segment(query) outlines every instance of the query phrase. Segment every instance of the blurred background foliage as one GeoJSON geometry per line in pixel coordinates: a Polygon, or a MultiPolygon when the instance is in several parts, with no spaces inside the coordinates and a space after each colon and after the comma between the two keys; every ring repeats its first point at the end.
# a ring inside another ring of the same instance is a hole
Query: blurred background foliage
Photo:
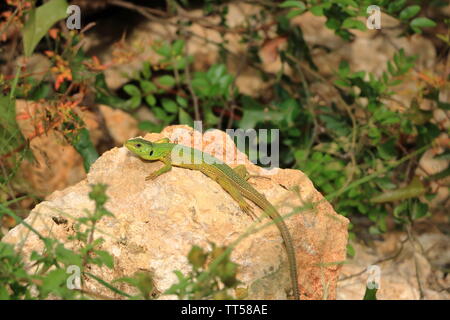
{"type": "MultiPolygon", "coordinates": [[[[157,132],[172,124],[192,125],[195,120],[201,120],[204,128],[280,129],[280,167],[302,169],[325,196],[336,195],[330,199],[336,211],[351,219],[351,237],[368,240],[391,230],[404,230],[416,221],[432,223],[447,235],[450,230],[448,223],[449,148],[450,10],[447,1],[394,0],[268,1],[171,0],[163,1],[68,1],[64,0],[32,1],[8,0],[0,5],[1,74],[0,79],[0,218],[3,234],[18,222],[14,216],[25,218],[30,210],[52,192],[81,180],[99,155],[129,138],[147,132],[157,132]],[[64,21],[68,4],[80,5],[81,11],[81,30],[68,30],[64,21]],[[368,5],[378,5],[381,9],[381,30],[367,30],[368,5]]],[[[272,142],[257,136],[249,146],[272,142]]]]}

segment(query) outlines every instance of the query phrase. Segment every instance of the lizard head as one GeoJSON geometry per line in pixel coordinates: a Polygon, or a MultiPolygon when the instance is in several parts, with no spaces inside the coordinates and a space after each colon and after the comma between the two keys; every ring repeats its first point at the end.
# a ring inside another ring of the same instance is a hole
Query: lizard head
{"type": "Polygon", "coordinates": [[[141,138],[134,138],[127,141],[125,145],[130,151],[138,156],[143,159],[148,160],[156,160],[160,159],[164,156],[163,152],[156,147],[154,143],[148,141],[141,138]]]}

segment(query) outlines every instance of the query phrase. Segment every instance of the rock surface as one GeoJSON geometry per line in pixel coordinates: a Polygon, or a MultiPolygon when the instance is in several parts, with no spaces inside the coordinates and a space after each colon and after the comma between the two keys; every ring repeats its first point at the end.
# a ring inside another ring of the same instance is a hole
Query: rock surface
{"type": "MultiPolygon", "coordinates": [[[[26,160],[21,163],[20,176],[25,183],[24,190],[31,190],[36,196],[45,197],[58,189],[62,189],[85,178],[85,171],[83,167],[83,160],[73,146],[66,142],[61,132],[51,127],[46,121],[46,110],[52,110],[47,104],[30,101],[22,100],[18,99],[16,103],[17,122],[23,136],[30,141],[30,148],[34,157],[34,161],[26,160]]],[[[76,107],[72,110],[77,113],[84,121],[90,132],[92,138],[95,142],[100,134],[99,126],[92,112],[76,107]]]]}
{"type": "MultiPolygon", "coordinates": [[[[242,212],[229,195],[215,182],[199,172],[175,167],[169,172],[152,181],[144,181],[147,175],[161,166],[160,162],[145,162],[130,153],[124,146],[107,151],[95,162],[85,180],[64,190],[55,192],[45,201],[35,207],[26,221],[44,235],[51,235],[64,242],[70,248],[78,245],[66,240],[72,233],[73,217],[83,216],[85,209],[93,210],[93,202],[88,199],[89,184],[107,183],[109,200],[106,207],[116,216],[104,218],[99,222],[97,236],[105,239],[101,249],[110,252],[114,258],[114,270],[93,268],[89,271],[107,281],[130,275],[139,270],[149,270],[153,272],[156,287],[160,293],[177,281],[173,271],[189,272],[189,267],[186,256],[192,246],[197,245],[207,248],[210,241],[220,245],[228,245],[248,229],[254,220],[242,212]],[[63,216],[69,221],[64,224],[56,224],[51,218],[63,216]]],[[[347,229],[348,221],[345,217],[338,215],[303,173],[297,170],[283,169],[265,178],[252,178],[248,181],[269,199],[283,215],[305,204],[315,203],[309,208],[285,220],[292,235],[297,256],[299,283],[302,299],[335,299],[337,281],[342,262],[346,259],[347,229]]],[[[230,259],[239,264],[238,278],[248,289],[248,299],[286,299],[290,286],[287,259],[281,236],[276,226],[272,225],[244,239],[233,251],[230,259]]],[[[11,231],[1,240],[21,245],[24,256],[28,258],[32,251],[42,249],[41,241],[20,224],[11,231]]],[[[230,137],[217,129],[203,134],[203,147],[232,145],[234,158],[243,155],[236,150],[230,137]]],[[[162,136],[173,137],[176,129],[184,129],[190,138],[195,135],[191,128],[183,126],[167,127],[161,134],[149,134],[144,138],[154,141],[162,136]]],[[[89,290],[101,294],[112,295],[103,287],[87,279],[85,283],[89,290]]],[[[266,171],[246,161],[246,167],[251,174],[262,174],[266,171]]],[[[262,212],[254,206],[256,215],[262,212]]],[[[165,300],[171,296],[160,296],[165,300]]],[[[121,289],[127,291],[126,284],[121,289]]],[[[262,224],[269,221],[263,218],[262,224]]],[[[229,157],[226,161],[232,165],[229,157]]]]}
{"type": "Polygon", "coordinates": [[[442,233],[424,233],[417,237],[415,241],[407,240],[407,234],[402,232],[383,234],[383,241],[375,241],[370,247],[354,242],[350,244],[355,248],[356,255],[346,263],[341,272],[341,277],[338,282],[337,299],[342,300],[359,300],[363,298],[367,281],[369,277],[369,266],[376,266],[379,271],[379,281],[380,287],[377,293],[377,300],[415,300],[419,299],[436,300],[450,299],[450,295],[447,291],[450,284],[450,278],[445,271],[450,263],[450,239],[442,233]]]}
{"type": "Polygon", "coordinates": [[[101,114],[105,122],[105,126],[114,141],[115,145],[122,145],[127,140],[139,134],[138,123],[136,119],[135,119],[129,114],[119,109],[114,109],[106,105],[99,104],[98,106],[101,114]]]}

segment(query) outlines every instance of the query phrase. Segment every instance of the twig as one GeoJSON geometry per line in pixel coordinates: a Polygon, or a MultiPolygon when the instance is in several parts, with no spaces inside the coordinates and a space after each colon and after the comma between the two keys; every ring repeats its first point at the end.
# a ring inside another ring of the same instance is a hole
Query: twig
{"type": "Polygon", "coordinates": [[[344,110],[346,111],[351,120],[352,124],[352,134],[350,150],[347,152],[350,158],[352,163],[352,169],[349,176],[344,184],[344,187],[348,186],[352,182],[354,174],[356,170],[357,165],[355,156],[357,133],[358,128],[355,117],[352,112],[352,108],[346,103],[337,90],[332,82],[324,77],[318,72],[310,68],[308,65],[291,54],[286,55],[295,62],[302,69],[306,71],[311,75],[317,79],[323,82],[328,84],[336,93],[336,97],[337,99],[336,104],[344,110]]]}
{"type": "Polygon", "coordinates": [[[14,17],[18,14],[19,10],[19,7],[16,7],[16,8],[9,18],[7,22],[4,26],[0,31],[0,38],[4,32],[8,29],[11,23],[14,19],[14,17]]]}
{"type": "MultiPolygon", "coordinates": [[[[419,294],[419,299],[422,300],[424,299],[424,292],[422,284],[420,278],[421,272],[418,264],[417,257],[415,253],[413,253],[414,264],[415,268],[416,278],[418,286],[419,294]]],[[[419,247],[421,247],[421,244],[415,238],[411,229],[411,225],[412,221],[406,225],[406,230],[408,234],[408,237],[411,243],[413,250],[415,247],[414,243],[418,243],[419,247]]]]}
{"type": "MultiPolygon", "coordinates": [[[[397,251],[397,252],[392,255],[375,261],[376,262],[371,263],[371,265],[375,265],[383,263],[387,261],[396,259],[404,249],[404,244],[409,240],[409,236],[405,238],[406,239],[400,241],[400,247],[397,251]]],[[[357,277],[367,272],[367,268],[366,268],[361,271],[357,273],[338,279],[339,282],[347,280],[352,278],[357,277]]]]}

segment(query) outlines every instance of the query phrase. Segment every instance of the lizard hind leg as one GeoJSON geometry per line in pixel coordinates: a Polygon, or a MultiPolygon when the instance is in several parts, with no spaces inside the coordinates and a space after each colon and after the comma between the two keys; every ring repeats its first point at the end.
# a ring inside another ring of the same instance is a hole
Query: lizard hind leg
{"type": "Polygon", "coordinates": [[[244,211],[247,214],[253,219],[257,219],[257,217],[255,213],[254,213],[252,208],[250,204],[245,201],[243,197],[240,201],[237,201],[239,206],[243,212],[244,211]]]}
{"type": "Polygon", "coordinates": [[[234,172],[242,178],[242,179],[247,180],[251,177],[250,176],[245,166],[246,165],[240,164],[233,168],[234,172]]]}
{"type": "Polygon", "coordinates": [[[257,217],[253,211],[253,210],[250,204],[246,202],[245,198],[242,195],[237,188],[236,188],[226,179],[220,179],[220,177],[217,181],[225,191],[227,191],[230,195],[238,204],[242,211],[243,211],[247,214],[253,219],[257,219],[257,217]]]}
{"type": "Polygon", "coordinates": [[[262,178],[271,180],[269,179],[271,178],[261,175],[251,175],[246,168],[245,165],[241,164],[233,168],[234,172],[238,175],[243,179],[247,181],[252,178],[262,178]]]}

